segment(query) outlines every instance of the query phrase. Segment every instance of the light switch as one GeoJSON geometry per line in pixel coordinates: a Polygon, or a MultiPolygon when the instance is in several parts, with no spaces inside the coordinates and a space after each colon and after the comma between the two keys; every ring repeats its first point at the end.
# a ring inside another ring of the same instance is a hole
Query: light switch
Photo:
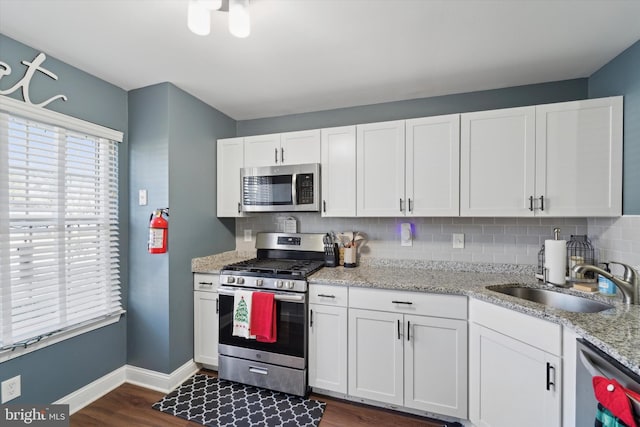
{"type": "Polygon", "coordinates": [[[140,206],[146,206],[148,202],[147,195],[147,190],[145,189],[139,189],[139,191],[138,195],[139,199],[138,202],[140,206]]]}

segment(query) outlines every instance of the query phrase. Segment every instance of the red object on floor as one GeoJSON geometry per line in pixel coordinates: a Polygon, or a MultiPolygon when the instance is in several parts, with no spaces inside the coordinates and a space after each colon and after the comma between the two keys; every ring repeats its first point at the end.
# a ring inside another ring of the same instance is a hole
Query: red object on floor
{"type": "Polygon", "coordinates": [[[638,427],[635,421],[628,395],[638,395],[632,391],[625,388],[614,379],[610,379],[598,376],[592,378],[594,391],[596,399],[614,415],[630,427],[638,427]]]}
{"type": "Polygon", "coordinates": [[[254,292],[252,299],[250,326],[250,331],[251,335],[256,335],[256,341],[270,343],[276,342],[277,338],[276,327],[277,320],[276,315],[276,304],[273,293],[254,292]]]}

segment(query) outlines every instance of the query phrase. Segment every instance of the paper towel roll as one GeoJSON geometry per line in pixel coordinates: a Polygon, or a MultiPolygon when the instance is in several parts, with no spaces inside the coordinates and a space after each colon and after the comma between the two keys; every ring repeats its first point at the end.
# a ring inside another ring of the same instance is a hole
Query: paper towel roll
{"type": "Polygon", "coordinates": [[[552,284],[557,285],[564,285],[566,276],[566,263],[567,261],[566,240],[545,240],[545,267],[547,270],[547,281],[552,284]]]}

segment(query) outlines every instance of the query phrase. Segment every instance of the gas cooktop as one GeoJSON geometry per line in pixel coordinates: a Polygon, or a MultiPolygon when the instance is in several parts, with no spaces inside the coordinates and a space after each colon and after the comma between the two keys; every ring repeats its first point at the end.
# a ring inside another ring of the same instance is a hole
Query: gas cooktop
{"type": "Polygon", "coordinates": [[[281,278],[290,278],[303,279],[318,270],[324,266],[324,261],[316,260],[275,259],[261,259],[256,258],[224,266],[222,270],[222,274],[230,274],[246,276],[281,278]]]}

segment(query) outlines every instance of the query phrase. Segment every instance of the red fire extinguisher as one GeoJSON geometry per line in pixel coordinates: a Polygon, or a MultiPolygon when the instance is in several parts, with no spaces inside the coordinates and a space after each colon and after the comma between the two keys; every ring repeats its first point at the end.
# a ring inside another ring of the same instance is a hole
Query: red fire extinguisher
{"type": "Polygon", "coordinates": [[[162,208],[154,211],[150,216],[148,248],[149,253],[154,254],[167,253],[168,231],[168,221],[162,216],[164,215],[169,216],[169,208],[162,208]]]}

